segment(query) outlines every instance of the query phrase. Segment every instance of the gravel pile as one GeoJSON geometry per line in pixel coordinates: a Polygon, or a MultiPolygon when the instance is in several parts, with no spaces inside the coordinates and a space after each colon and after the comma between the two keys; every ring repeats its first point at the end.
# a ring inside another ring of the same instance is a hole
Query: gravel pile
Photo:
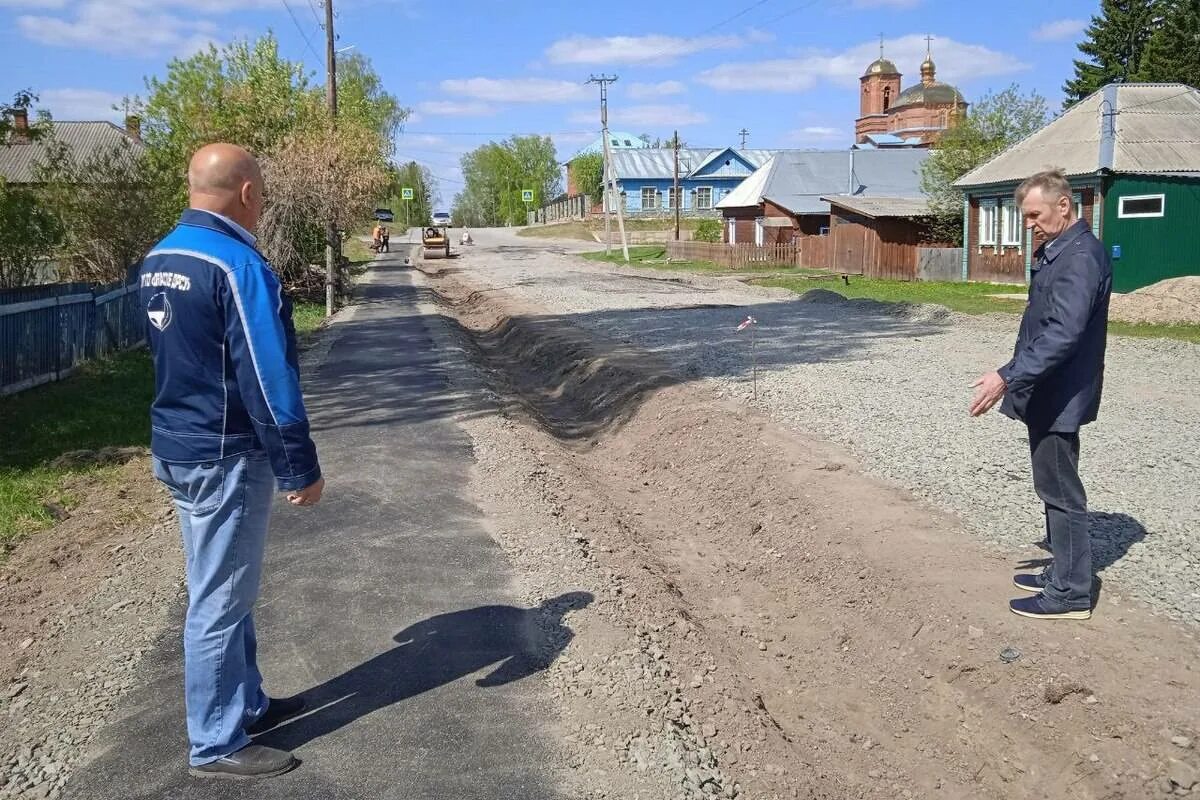
{"type": "MultiPolygon", "coordinates": [[[[1008,360],[1018,324],[1015,316],[967,317],[924,306],[890,308],[866,301],[797,302],[790,293],[715,280],[655,281],[646,273],[583,262],[525,247],[512,259],[514,249],[477,249],[462,260],[474,279],[486,281],[585,328],[660,354],[690,379],[709,379],[723,392],[749,400],[752,358],[749,332],[733,332],[750,307],[759,324],[755,333],[759,407],[792,428],[840,443],[852,451],[869,471],[905,486],[934,505],[955,512],[970,530],[1006,553],[1032,558],[1040,554],[1029,545],[1042,536],[1043,516],[1032,487],[1024,428],[994,412],[976,421],[966,414],[973,379],[1008,360]]],[[[1084,431],[1081,468],[1093,514],[1095,565],[1102,577],[1175,619],[1200,624],[1200,555],[1193,546],[1193,532],[1200,528],[1200,499],[1193,488],[1200,461],[1200,348],[1182,342],[1117,338],[1110,343],[1102,417],[1084,431]]],[[[482,232],[480,244],[504,243],[505,233],[482,232]]]]}
{"type": "Polygon", "coordinates": [[[1126,294],[1113,295],[1110,314],[1115,318],[1130,322],[1141,322],[1163,324],[1200,324],[1200,277],[1186,276],[1161,281],[1126,294]]]}

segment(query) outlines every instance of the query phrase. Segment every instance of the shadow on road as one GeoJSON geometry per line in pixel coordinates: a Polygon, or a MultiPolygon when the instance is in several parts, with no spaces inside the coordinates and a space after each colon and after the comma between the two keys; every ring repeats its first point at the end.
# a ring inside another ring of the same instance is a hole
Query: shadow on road
{"type": "MultiPolygon", "coordinates": [[[[749,334],[734,332],[749,310],[759,322],[755,338],[755,357],[760,374],[795,365],[857,359],[878,339],[928,337],[945,329],[946,321],[905,315],[905,309],[858,302],[838,304],[783,300],[746,306],[695,303],[699,289],[669,281],[605,274],[589,276],[586,292],[664,296],[679,294],[687,304],[601,310],[561,314],[517,314],[478,336],[492,367],[501,370],[510,388],[516,388],[558,438],[584,439],[630,416],[653,390],[710,377],[750,378],[752,366],[749,334]],[[612,368],[632,364],[634,371],[612,368]]],[[[340,326],[340,335],[321,370],[321,382],[306,398],[316,430],[414,423],[449,417],[466,418],[494,413],[495,401],[476,392],[453,389],[448,376],[464,367],[471,352],[430,336],[428,326],[446,324],[469,336],[448,314],[417,313],[417,303],[436,305],[439,300],[432,290],[386,279],[363,286],[356,317],[340,326]]],[[[374,267],[383,276],[408,269],[397,258],[374,267]]]]}
{"type": "Polygon", "coordinates": [[[371,713],[490,667],[490,673],[474,682],[485,689],[518,681],[550,666],[575,635],[561,620],[565,613],[587,607],[595,597],[587,592],[570,592],[545,601],[531,610],[504,605],[484,606],[436,616],[406,628],[393,637],[397,646],[322,684],[303,692],[310,712],[257,738],[260,743],[291,750],[338,730],[371,713]]]}
{"type": "MultiPolygon", "coordinates": [[[[1147,537],[1147,530],[1139,520],[1127,514],[1091,511],[1089,515],[1089,529],[1092,551],[1092,566],[1095,579],[1093,597],[1096,598],[1102,583],[1097,575],[1124,557],[1132,546],[1147,537]]],[[[1038,558],[1021,561],[1017,566],[1018,569],[1043,568],[1051,563],[1051,558],[1038,558]]]]}

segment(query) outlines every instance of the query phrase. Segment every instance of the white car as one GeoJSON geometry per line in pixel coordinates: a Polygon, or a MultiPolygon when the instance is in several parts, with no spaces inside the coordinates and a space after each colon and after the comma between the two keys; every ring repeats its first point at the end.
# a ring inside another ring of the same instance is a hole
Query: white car
{"type": "Polygon", "coordinates": [[[446,212],[434,212],[432,215],[432,224],[435,226],[447,226],[451,225],[451,215],[446,212]]]}

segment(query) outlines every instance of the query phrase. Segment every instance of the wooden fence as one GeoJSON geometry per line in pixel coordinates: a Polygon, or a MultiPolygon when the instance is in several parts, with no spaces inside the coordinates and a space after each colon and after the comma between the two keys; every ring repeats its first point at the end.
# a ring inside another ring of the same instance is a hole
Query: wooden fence
{"type": "Polygon", "coordinates": [[[757,246],[750,244],[734,244],[671,240],[667,242],[667,256],[672,259],[692,261],[708,261],[732,270],[736,270],[768,266],[777,266],[789,268],[802,267],[820,269],[827,268],[829,255],[828,237],[812,237],[797,243],[786,243],[757,246]]]}
{"type": "Polygon", "coordinates": [[[84,362],[132,347],[145,341],[146,318],[139,301],[137,281],[102,286],[87,284],[59,284],[0,291],[0,395],[12,394],[66,377],[84,362]]]}

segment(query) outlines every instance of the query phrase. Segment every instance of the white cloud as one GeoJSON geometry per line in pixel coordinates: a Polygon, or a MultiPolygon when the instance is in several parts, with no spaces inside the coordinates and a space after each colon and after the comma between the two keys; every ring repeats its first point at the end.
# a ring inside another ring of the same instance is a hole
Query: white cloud
{"type": "Polygon", "coordinates": [[[554,42],[546,51],[547,60],[555,64],[664,64],[673,62],[685,56],[704,51],[718,49],[733,49],[743,46],[748,39],[741,36],[716,36],[687,38],[662,35],[591,37],[576,35],[554,42]]]}
{"type": "Polygon", "coordinates": [[[1088,24],[1086,20],[1076,19],[1064,19],[1045,23],[1033,31],[1032,36],[1034,40],[1046,42],[1057,41],[1068,41],[1073,40],[1085,30],[1088,24]]]}
{"type": "MultiPolygon", "coordinates": [[[[45,45],[91,49],[116,55],[189,54],[207,45],[218,33],[216,22],[199,17],[196,13],[185,16],[168,13],[162,9],[171,3],[156,4],[148,0],[88,0],[76,5],[67,16],[24,15],[17,17],[17,26],[26,38],[45,45]]],[[[214,8],[233,8],[232,2],[200,3],[195,0],[189,5],[175,0],[182,10],[197,12],[214,8]]]]}
{"type": "Polygon", "coordinates": [[[54,119],[66,121],[95,121],[104,120],[116,122],[123,122],[124,112],[113,108],[120,105],[123,100],[122,96],[108,91],[71,88],[40,90],[38,107],[49,111],[54,119]]]}
{"type": "Polygon", "coordinates": [[[483,101],[518,103],[543,103],[566,102],[581,100],[591,95],[584,85],[571,82],[537,78],[500,79],[477,77],[466,79],[451,79],[442,81],[440,85],[443,92],[483,101]]]}
{"type": "Polygon", "coordinates": [[[634,83],[630,85],[628,92],[629,97],[633,99],[650,99],[684,93],[687,89],[681,81],[668,80],[657,83],[634,83]]]}
{"type": "Polygon", "coordinates": [[[0,0],[0,8],[7,7],[11,7],[27,9],[58,9],[63,8],[66,4],[66,0],[0,0]]]}
{"type": "Polygon", "coordinates": [[[784,136],[788,142],[802,146],[830,146],[835,143],[848,144],[853,138],[850,132],[841,128],[829,126],[810,125],[789,132],[784,136]]]}
{"type": "MultiPolygon", "coordinates": [[[[684,104],[662,105],[647,104],[627,106],[609,106],[610,123],[614,126],[643,127],[671,126],[675,127],[705,123],[710,118],[705,114],[695,110],[684,104]]],[[[594,123],[598,117],[595,111],[580,111],[570,117],[571,124],[583,124],[594,123]]]]}
{"type": "Polygon", "coordinates": [[[458,101],[426,101],[418,104],[417,109],[419,113],[429,116],[454,116],[471,117],[488,116],[496,113],[497,109],[483,102],[471,101],[462,102],[458,101]]]}
{"type": "MultiPolygon", "coordinates": [[[[726,91],[802,92],[822,81],[855,88],[866,66],[878,57],[878,42],[866,42],[838,53],[810,52],[797,57],[756,62],[726,63],[701,73],[696,80],[715,89],[726,91]]],[[[1011,74],[1028,69],[1028,65],[1011,55],[993,50],[982,45],[963,43],[948,39],[934,39],[934,55],[939,79],[951,83],[1011,74]]],[[[926,54],[925,36],[915,34],[884,41],[886,56],[912,77],[926,54]]]]}

